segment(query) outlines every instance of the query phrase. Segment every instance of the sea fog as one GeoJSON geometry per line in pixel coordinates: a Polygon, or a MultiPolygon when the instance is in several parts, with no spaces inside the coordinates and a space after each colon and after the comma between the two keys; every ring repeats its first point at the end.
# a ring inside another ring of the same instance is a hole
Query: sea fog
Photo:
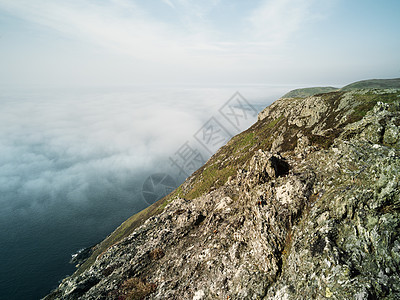
{"type": "Polygon", "coordinates": [[[204,87],[166,87],[82,88],[78,89],[56,88],[0,88],[0,292],[0,299],[38,299],[57,286],[60,280],[74,271],[74,266],[68,263],[72,254],[82,248],[88,247],[99,242],[126,219],[155,201],[170,189],[178,185],[195,169],[232,136],[247,128],[256,121],[257,113],[292,88],[287,86],[246,85],[242,86],[204,87]],[[188,154],[201,158],[189,166],[178,159],[188,158],[188,154]],[[160,174],[169,178],[169,186],[156,187],[160,174]],[[218,138],[204,133],[208,130],[219,134],[218,138]]]}

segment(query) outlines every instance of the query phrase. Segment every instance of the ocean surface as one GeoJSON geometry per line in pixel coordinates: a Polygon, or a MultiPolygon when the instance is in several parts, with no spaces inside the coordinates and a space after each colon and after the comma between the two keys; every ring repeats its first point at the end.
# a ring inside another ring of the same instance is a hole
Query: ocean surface
{"type": "Polygon", "coordinates": [[[68,262],[74,253],[101,241],[126,219],[155,201],[177,186],[231,137],[244,130],[256,121],[258,112],[292,88],[287,86],[242,85],[238,86],[201,87],[178,86],[172,87],[139,86],[112,88],[20,88],[0,87],[0,299],[39,299],[56,287],[63,278],[73,273],[76,267],[68,262]]]}

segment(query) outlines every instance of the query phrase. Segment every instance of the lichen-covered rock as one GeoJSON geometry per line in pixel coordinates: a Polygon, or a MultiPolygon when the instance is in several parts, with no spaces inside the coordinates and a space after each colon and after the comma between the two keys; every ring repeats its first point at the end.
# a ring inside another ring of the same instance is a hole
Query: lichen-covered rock
{"type": "Polygon", "coordinates": [[[218,152],[204,167],[185,182],[162,212],[151,217],[127,237],[103,252],[89,268],[65,280],[47,299],[324,299],[400,299],[400,198],[399,194],[400,170],[399,132],[400,118],[399,91],[367,91],[337,92],[304,99],[280,99],[260,114],[258,123],[218,152]],[[279,142],[273,143],[264,139],[273,138],[279,142]]]}
{"type": "Polygon", "coordinates": [[[399,261],[396,251],[400,242],[399,233],[400,226],[399,212],[400,204],[399,193],[400,161],[389,158],[390,149],[383,147],[374,147],[369,142],[356,140],[349,142],[338,140],[330,151],[311,155],[310,160],[325,160],[329,162],[324,172],[319,173],[326,179],[317,186],[305,220],[294,227],[290,248],[284,262],[283,272],[280,278],[268,292],[270,299],[289,299],[310,298],[315,299],[327,297],[334,299],[396,299],[400,296],[399,261]]]}

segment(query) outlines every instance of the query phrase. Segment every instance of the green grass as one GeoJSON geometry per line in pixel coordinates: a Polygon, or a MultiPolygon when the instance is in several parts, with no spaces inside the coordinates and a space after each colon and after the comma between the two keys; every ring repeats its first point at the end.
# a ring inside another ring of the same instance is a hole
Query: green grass
{"type": "Polygon", "coordinates": [[[400,78],[396,78],[392,79],[374,79],[359,81],[350,84],[345,86],[340,90],[344,91],[348,91],[356,89],[377,88],[383,89],[388,88],[395,88],[399,89],[400,87],[400,78]]]}
{"type": "Polygon", "coordinates": [[[283,115],[277,118],[278,119],[273,120],[266,125],[265,127],[266,129],[270,129],[274,128],[277,124],[277,123],[283,119],[283,115]]]}
{"type": "Polygon", "coordinates": [[[232,140],[231,145],[233,152],[237,153],[239,152],[246,151],[254,145],[255,141],[255,133],[253,132],[249,132],[244,134],[239,135],[232,140]]]}
{"type": "Polygon", "coordinates": [[[378,94],[371,92],[366,94],[357,94],[353,97],[355,97],[356,101],[360,103],[355,109],[354,113],[350,117],[349,122],[354,122],[359,120],[363,118],[378,102],[389,103],[400,100],[398,96],[400,92],[396,93],[378,94]]]}
{"type": "Polygon", "coordinates": [[[244,135],[240,135],[239,137],[240,137],[235,144],[236,148],[241,148],[239,147],[247,146],[252,144],[254,140],[254,133],[252,132],[250,132],[244,135]]]}
{"type": "MultiPolygon", "coordinates": [[[[340,89],[341,91],[349,91],[359,89],[370,89],[374,88],[379,89],[384,89],[391,88],[400,89],[400,78],[395,78],[393,79],[374,79],[358,81],[345,86],[340,89]]],[[[309,88],[301,88],[293,90],[285,94],[280,98],[304,98],[315,95],[319,94],[332,92],[340,90],[334,87],[311,87],[309,88]]]]}
{"type": "Polygon", "coordinates": [[[216,164],[211,166],[204,169],[201,174],[199,180],[196,181],[192,188],[184,197],[187,199],[193,199],[202,195],[208,192],[213,188],[217,188],[225,184],[228,178],[236,174],[236,169],[230,166],[227,166],[220,169],[216,164]]]}
{"type": "Polygon", "coordinates": [[[338,88],[332,87],[311,87],[309,88],[302,88],[293,90],[285,94],[282,98],[304,98],[318,94],[326,93],[338,90],[338,88]]]}

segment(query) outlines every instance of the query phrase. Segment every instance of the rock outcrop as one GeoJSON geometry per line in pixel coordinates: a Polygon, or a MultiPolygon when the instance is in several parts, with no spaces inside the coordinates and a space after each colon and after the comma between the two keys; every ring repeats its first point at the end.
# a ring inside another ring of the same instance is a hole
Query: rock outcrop
{"type": "Polygon", "coordinates": [[[400,199],[399,195],[400,169],[400,90],[361,90],[348,92],[333,92],[303,99],[292,98],[280,99],[260,113],[258,120],[251,128],[234,138],[172,194],[161,202],[165,207],[134,228],[128,236],[94,257],[93,263],[65,280],[45,299],[326,299],[400,299],[400,199]]]}

